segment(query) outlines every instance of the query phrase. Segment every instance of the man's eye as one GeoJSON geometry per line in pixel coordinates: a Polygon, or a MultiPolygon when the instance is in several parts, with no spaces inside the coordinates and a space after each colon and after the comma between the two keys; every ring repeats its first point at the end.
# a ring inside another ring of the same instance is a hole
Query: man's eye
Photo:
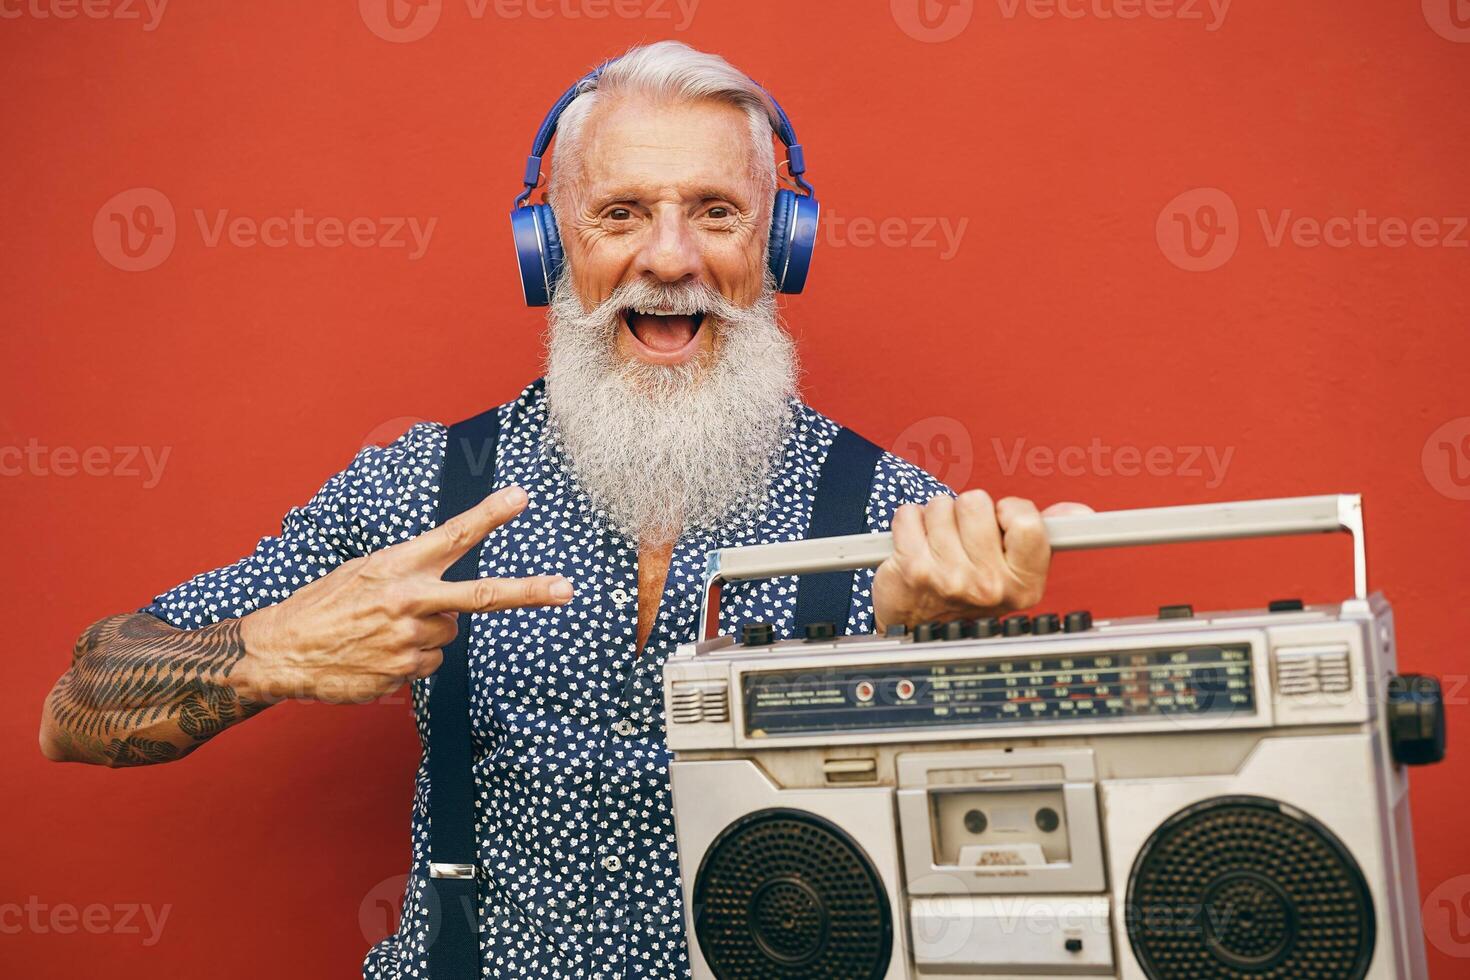
{"type": "Polygon", "coordinates": [[[730,216],[730,209],[722,206],[716,206],[709,209],[708,216],[717,219],[722,219],[730,216]]]}
{"type": "Polygon", "coordinates": [[[609,210],[607,214],[608,218],[615,221],[625,221],[631,219],[632,215],[631,210],[625,207],[616,207],[609,210]]]}

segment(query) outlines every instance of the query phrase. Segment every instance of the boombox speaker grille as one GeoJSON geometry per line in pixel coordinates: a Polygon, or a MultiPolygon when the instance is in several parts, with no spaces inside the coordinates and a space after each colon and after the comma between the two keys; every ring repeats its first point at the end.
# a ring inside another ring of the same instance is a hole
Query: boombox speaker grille
{"type": "Polygon", "coordinates": [[[748,814],[722,831],[707,852],[695,879],[696,934],[705,960],[719,980],[873,980],[885,973],[891,953],[892,927],[888,899],[880,877],[860,847],[837,825],[807,812],[777,807],[748,814]]]}
{"type": "Polygon", "coordinates": [[[1340,842],[1311,817],[1273,800],[1233,795],[1207,800],[1177,813],[1158,827],[1137,856],[1130,879],[1126,911],[1129,937],[1136,957],[1151,980],[1362,980],[1373,953],[1375,920],[1371,895],[1358,865],[1340,842]]]}

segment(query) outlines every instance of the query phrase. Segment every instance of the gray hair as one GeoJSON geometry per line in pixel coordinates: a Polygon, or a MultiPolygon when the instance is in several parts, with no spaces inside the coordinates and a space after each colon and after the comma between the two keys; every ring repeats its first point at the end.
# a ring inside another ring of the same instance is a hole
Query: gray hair
{"type": "Polygon", "coordinates": [[[719,55],[698,51],[679,41],[667,40],[633,48],[607,66],[598,78],[584,82],[559,119],[547,195],[554,208],[563,208],[580,164],[582,129],[601,95],[639,94],[663,101],[712,100],[735,106],[746,113],[753,150],[752,177],[766,193],[767,211],[777,183],[777,168],[772,150],[772,136],[776,118],[775,104],[766,91],[719,55]]]}

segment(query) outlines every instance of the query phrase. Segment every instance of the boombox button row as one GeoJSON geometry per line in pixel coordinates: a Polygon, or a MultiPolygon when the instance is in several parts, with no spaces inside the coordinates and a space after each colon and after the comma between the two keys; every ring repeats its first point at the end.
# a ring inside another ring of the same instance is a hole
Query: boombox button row
{"type": "MultiPolygon", "coordinates": [[[[1093,623],[1091,612],[1086,610],[1074,610],[1062,617],[1055,613],[1038,614],[1034,618],[1021,614],[1001,618],[991,617],[922,623],[912,630],[913,643],[921,643],[939,640],[984,639],[997,636],[1014,637],[1029,635],[1047,635],[1059,632],[1073,633],[1091,630],[1093,623]]],[[[888,627],[887,635],[894,638],[903,635],[908,631],[902,626],[888,627]]]]}

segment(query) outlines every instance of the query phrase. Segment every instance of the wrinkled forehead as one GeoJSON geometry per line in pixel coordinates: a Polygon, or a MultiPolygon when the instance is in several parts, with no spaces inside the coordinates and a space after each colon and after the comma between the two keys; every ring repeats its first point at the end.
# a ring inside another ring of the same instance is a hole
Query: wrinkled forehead
{"type": "Polygon", "coordinates": [[[716,100],[656,101],[643,97],[613,96],[598,102],[589,115],[582,132],[580,168],[574,177],[583,200],[650,200],[672,197],[696,201],[709,198],[727,198],[739,203],[755,202],[757,164],[748,115],[737,106],[716,100]]]}

